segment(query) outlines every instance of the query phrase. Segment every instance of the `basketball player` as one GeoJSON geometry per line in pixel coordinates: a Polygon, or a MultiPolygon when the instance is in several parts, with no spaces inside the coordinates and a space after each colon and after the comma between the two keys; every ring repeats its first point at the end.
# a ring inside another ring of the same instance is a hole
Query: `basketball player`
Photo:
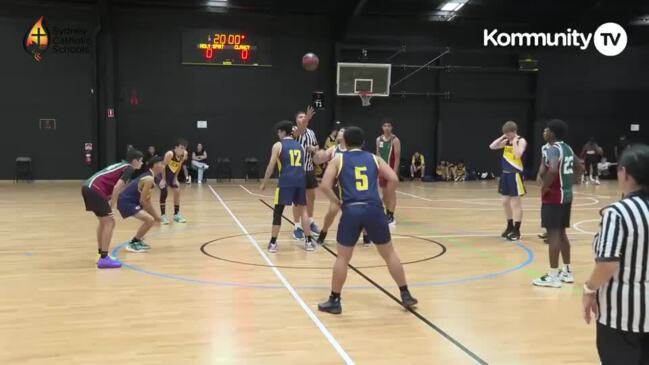
{"type": "Polygon", "coordinates": [[[334,204],[342,205],[342,214],[337,231],[337,257],[333,269],[332,290],[328,301],[317,305],[320,311],[336,314],[342,313],[341,298],[341,291],[347,276],[348,265],[351,259],[354,247],[363,229],[366,229],[367,233],[387,265],[391,275],[399,286],[403,307],[410,308],[418,303],[408,290],[403,267],[392,244],[387,217],[384,212],[377,185],[378,177],[383,178],[386,184],[385,192],[389,198],[396,193],[398,178],[391,167],[379,157],[361,150],[364,140],[364,133],[359,127],[347,127],[344,133],[344,139],[348,151],[334,158],[327,168],[322,181],[322,190],[334,204]],[[337,197],[332,188],[336,177],[340,186],[341,198],[337,197]]]}
{"type": "Polygon", "coordinates": [[[564,283],[573,283],[574,279],[570,269],[570,244],[566,232],[566,228],[570,227],[571,206],[573,195],[572,187],[574,174],[581,175],[581,164],[575,161],[575,155],[571,147],[563,141],[569,128],[563,120],[554,119],[549,121],[543,133],[544,140],[550,145],[547,150],[544,163],[546,168],[543,178],[541,219],[542,225],[547,231],[549,246],[549,254],[550,268],[549,273],[533,281],[534,286],[559,288],[564,283]],[[559,258],[561,254],[564,264],[563,270],[559,271],[559,258]]]}
{"type": "Polygon", "coordinates": [[[96,173],[83,183],[81,192],[86,207],[86,211],[92,211],[98,219],[99,223],[97,230],[97,241],[99,258],[97,262],[97,268],[102,269],[117,268],[121,267],[121,263],[107,255],[115,225],[115,220],[112,212],[123,189],[131,178],[134,172],[142,167],[143,153],[134,149],[128,149],[126,156],[126,161],[111,165],[96,173]]]}
{"type": "MultiPolygon", "coordinates": [[[[392,121],[388,119],[384,120],[382,127],[383,134],[376,139],[376,154],[388,163],[389,167],[392,168],[396,175],[399,176],[399,168],[401,152],[401,143],[398,137],[392,133],[393,129],[392,121]]],[[[385,205],[389,224],[397,224],[394,215],[396,207],[396,195],[385,194],[387,187],[387,181],[379,177],[379,184],[382,189],[383,195],[383,201],[385,205]]]]}
{"type": "Polygon", "coordinates": [[[267,249],[271,253],[277,252],[277,239],[281,226],[282,214],[286,205],[293,205],[298,211],[303,230],[306,234],[305,245],[305,251],[314,251],[316,246],[312,240],[308,216],[306,208],[307,201],[306,192],[305,163],[305,153],[300,143],[293,138],[293,123],[289,121],[281,121],[276,126],[279,141],[272,146],[271,157],[259,190],[263,191],[277,164],[279,172],[278,185],[275,195],[271,238],[267,249]]]}
{"type": "Polygon", "coordinates": [[[521,235],[520,230],[523,212],[521,199],[526,193],[525,187],[522,179],[523,165],[522,157],[527,145],[526,140],[517,134],[517,127],[516,123],[512,121],[507,121],[502,128],[503,135],[492,142],[489,147],[493,150],[503,149],[502,162],[502,173],[499,187],[499,191],[503,198],[503,205],[507,221],[507,229],[502,233],[502,237],[512,241],[516,241],[520,239],[521,235]]]}
{"type": "MultiPolygon", "coordinates": [[[[302,145],[305,153],[305,163],[306,175],[305,174],[306,185],[308,224],[310,225],[310,230],[316,238],[320,231],[313,218],[314,213],[315,191],[318,185],[317,179],[315,173],[315,167],[313,161],[313,155],[319,148],[315,134],[312,130],[308,128],[309,123],[315,114],[314,108],[308,105],[306,112],[300,111],[296,113],[295,121],[297,125],[293,133],[294,138],[302,145]]],[[[304,231],[300,223],[301,216],[300,209],[294,204],[293,212],[295,224],[294,237],[297,241],[304,239],[304,231]]]]}
{"type": "Polygon", "coordinates": [[[136,179],[130,182],[119,197],[118,202],[118,209],[122,217],[126,219],[133,216],[143,222],[138,229],[135,235],[127,245],[125,250],[133,252],[146,252],[152,247],[143,241],[144,237],[156,222],[161,222],[162,218],[155,210],[151,201],[151,195],[156,185],[154,176],[163,173],[165,166],[161,157],[155,156],[150,159],[147,165],[147,171],[142,174],[136,179]]]}
{"type": "Polygon", "coordinates": [[[168,188],[173,189],[174,213],[173,221],[177,223],[186,223],[186,220],[180,212],[180,189],[178,179],[178,175],[183,165],[187,158],[187,148],[188,142],[182,138],[177,140],[173,150],[167,151],[164,157],[165,168],[159,178],[156,174],[156,181],[161,189],[160,200],[160,209],[162,216],[162,225],[168,225],[169,221],[166,215],[166,201],[168,194],[168,188]]]}
{"type": "MultiPolygon", "coordinates": [[[[546,171],[546,167],[545,163],[547,156],[547,151],[550,146],[550,144],[546,142],[542,147],[541,149],[542,157],[538,171],[536,179],[537,183],[542,184],[543,182],[543,175],[544,177],[546,171]]],[[[543,240],[543,242],[547,244],[548,243],[547,238],[547,232],[545,232],[538,235],[538,237],[543,240]]]]}

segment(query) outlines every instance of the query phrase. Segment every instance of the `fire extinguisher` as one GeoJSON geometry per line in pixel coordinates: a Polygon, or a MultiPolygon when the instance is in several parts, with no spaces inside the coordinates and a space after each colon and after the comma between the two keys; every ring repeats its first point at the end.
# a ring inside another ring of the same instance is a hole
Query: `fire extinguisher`
{"type": "Polygon", "coordinates": [[[92,166],[92,156],[93,144],[91,143],[85,143],[84,146],[84,161],[87,166],[92,166]]]}

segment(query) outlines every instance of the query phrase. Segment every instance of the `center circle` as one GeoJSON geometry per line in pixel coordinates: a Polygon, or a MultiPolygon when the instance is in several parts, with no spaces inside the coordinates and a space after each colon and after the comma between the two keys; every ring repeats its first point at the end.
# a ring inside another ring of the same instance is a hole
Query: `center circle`
{"type": "MultiPolygon", "coordinates": [[[[211,245],[228,239],[240,237],[252,236],[258,234],[266,234],[269,232],[256,232],[258,233],[240,234],[216,238],[201,245],[200,250],[203,254],[209,257],[220,261],[243,265],[250,266],[287,269],[329,270],[331,270],[331,266],[302,266],[280,265],[270,265],[229,259],[212,254],[207,251],[207,247],[211,245]]],[[[420,259],[402,262],[402,265],[407,265],[419,263],[435,259],[441,257],[446,253],[447,249],[443,244],[434,240],[411,235],[398,234],[392,236],[405,237],[426,242],[435,245],[441,249],[440,252],[435,255],[425,257],[420,259]]],[[[354,266],[359,269],[364,269],[386,267],[387,265],[384,264],[380,265],[354,266]]]]}

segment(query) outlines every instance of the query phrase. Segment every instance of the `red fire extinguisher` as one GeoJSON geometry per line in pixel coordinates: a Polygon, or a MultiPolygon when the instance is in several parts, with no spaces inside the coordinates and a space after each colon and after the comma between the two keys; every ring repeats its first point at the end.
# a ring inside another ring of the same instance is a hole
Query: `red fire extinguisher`
{"type": "Polygon", "coordinates": [[[85,156],[84,161],[87,166],[91,166],[92,164],[92,156],[93,144],[91,143],[85,143],[84,146],[84,154],[85,156]]]}

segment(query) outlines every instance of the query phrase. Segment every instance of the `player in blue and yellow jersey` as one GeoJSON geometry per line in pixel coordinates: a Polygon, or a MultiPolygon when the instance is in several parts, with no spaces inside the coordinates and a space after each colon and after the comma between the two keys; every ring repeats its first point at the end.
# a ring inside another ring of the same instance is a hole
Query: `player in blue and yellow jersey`
{"type": "Polygon", "coordinates": [[[503,205],[507,221],[507,227],[501,236],[511,241],[517,241],[521,238],[520,228],[523,214],[521,198],[526,192],[522,177],[523,170],[524,170],[522,158],[526,148],[527,144],[526,140],[517,134],[517,127],[516,123],[512,121],[507,121],[502,128],[503,135],[492,142],[489,148],[493,150],[503,149],[502,160],[502,171],[499,188],[499,192],[503,197],[503,205]]]}
{"type": "Polygon", "coordinates": [[[275,194],[271,240],[268,246],[268,251],[272,253],[277,252],[277,239],[281,226],[282,214],[286,205],[294,205],[298,208],[301,224],[305,234],[305,251],[314,251],[316,246],[312,239],[308,214],[306,207],[307,203],[306,190],[305,152],[301,144],[293,138],[293,123],[289,121],[281,121],[276,126],[277,134],[280,140],[272,146],[271,157],[265,175],[260,187],[263,192],[277,164],[279,172],[278,184],[275,194]]]}
{"type": "Polygon", "coordinates": [[[160,215],[155,211],[151,200],[151,196],[156,184],[154,176],[161,173],[165,167],[162,157],[154,156],[147,162],[147,170],[135,179],[129,183],[120,195],[117,204],[118,210],[124,219],[134,217],[142,221],[142,225],[138,229],[135,235],[127,245],[126,250],[133,252],[147,252],[151,247],[144,242],[144,237],[154,224],[161,221],[160,215]]]}
{"type": "Polygon", "coordinates": [[[375,243],[378,251],[387,264],[390,274],[399,286],[403,306],[408,307],[414,306],[418,301],[409,293],[402,264],[392,244],[388,221],[379,192],[378,179],[385,181],[384,193],[390,198],[395,194],[398,181],[396,173],[384,160],[370,153],[361,150],[364,140],[364,132],[359,127],[347,127],[343,136],[347,149],[345,153],[335,157],[328,166],[322,180],[322,190],[332,202],[341,206],[342,214],[338,227],[337,238],[337,257],[333,268],[332,291],[328,301],[317,305],[320,311],[336,314],[340,314],[342,310],[340,294],[347,275],[348,265],[352,257],[354,247],[363,229],[365,229],[371,241],[375,243]],[[336,178],[340,187],[338,196],[332,189],[336,178]]]}
{"type": "Polygon", "coordinates": [[[174,215],[173,220],[177,223],[186,223],[186,219],[180,213],[180,189],[178,181],[178,175],[187,158],[187,148],[188,142],[181,138],[176,141],[174,149],[166,152],[164,159],[165,168],[160,176],[156,176],[156,183],[158,183],[161,190],[160,199],[160,208],[162,216],[162,225],[170,224],[166,215],[166,201],[168,193],[168,188],[173,188],[174,215]]]}

